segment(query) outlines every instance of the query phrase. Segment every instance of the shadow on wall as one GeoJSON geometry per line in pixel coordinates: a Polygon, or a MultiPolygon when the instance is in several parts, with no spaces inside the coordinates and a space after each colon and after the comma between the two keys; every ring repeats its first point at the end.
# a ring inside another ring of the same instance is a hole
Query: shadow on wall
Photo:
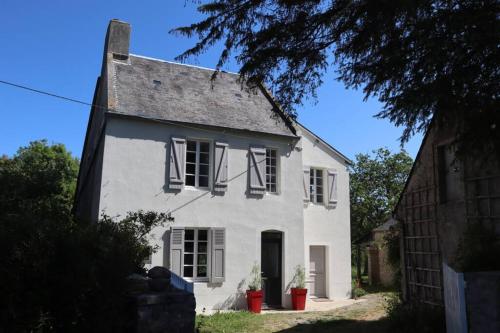
{"type": "Polygon", "coordinates": [[[231,295],[223,301],[214,305],[213,310],[239,310],[246,309],[246,293],[244,288],[246,280],[242,279],[238,284],[236,293],[231,295]]]}

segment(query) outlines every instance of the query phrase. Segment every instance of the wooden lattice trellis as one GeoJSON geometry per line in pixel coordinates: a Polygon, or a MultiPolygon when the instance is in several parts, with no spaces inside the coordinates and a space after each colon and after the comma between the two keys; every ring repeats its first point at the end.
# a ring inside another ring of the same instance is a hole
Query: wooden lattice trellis
{"type": "Polygon", "coordinates": [[[467,221],[470,223],[479,223],[490,228],[500,236],[500,175],[490,175],[488,176],[466,178],[467,208],[467,221]]]}
{"type": "Polygon", "coordinates": [[[408,296],[411,300],[439,306],[443,305],[441,261],[439,247],[439,235],[437,222],[436,201],[436,192],[434,187],[424,187],[405,193],[404,198],[404,214],[403,229],[405,270],[408,296]]]}

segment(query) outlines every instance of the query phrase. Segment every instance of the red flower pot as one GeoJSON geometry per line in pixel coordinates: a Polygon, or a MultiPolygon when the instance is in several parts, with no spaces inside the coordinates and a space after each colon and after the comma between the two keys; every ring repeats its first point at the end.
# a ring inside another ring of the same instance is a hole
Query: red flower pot
{"type": "Polygon", "coordinates": [[[294,310],[304,310],[306,301],[307,289],[297,288],[291,288],[292,304],[293,311],[294,310]]]}
{"type": "Polygon", "coordinates": [[[255,313],[259,313],[261,312],[262,300],[263,295],[262,290],[256,290],[258,291],[250,290],[246,290],[248,310],[251,312],[255,313]]]}

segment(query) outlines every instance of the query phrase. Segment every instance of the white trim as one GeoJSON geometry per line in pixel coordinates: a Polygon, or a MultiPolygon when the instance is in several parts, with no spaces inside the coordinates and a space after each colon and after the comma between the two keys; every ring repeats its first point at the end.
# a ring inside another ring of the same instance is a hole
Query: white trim
{"type": "Polygon", "coordinates": [[[343,160],[345,165],[353,165],[353,162],[347,157],[341,153],[323,139],[308,129],[303,125],[297,121],[295,121],[295,125],[299,128],[300,131],[303,131],[312,136],[313,138],[318,140],[318,142],[322,144],[322,146],[331,152],[335,155],[343,160]]]}

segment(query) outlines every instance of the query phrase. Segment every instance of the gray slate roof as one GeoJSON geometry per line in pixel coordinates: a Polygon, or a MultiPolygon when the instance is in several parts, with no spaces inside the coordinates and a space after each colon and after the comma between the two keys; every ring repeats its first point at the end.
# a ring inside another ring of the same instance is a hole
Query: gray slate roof
{"type": "Polygon", "coordinates": [[[214,83],[210,81],[213,70],[131,55],[129,64],[113,61],[115,76],[114,88],[117,105],[112,112],[128,115],[166,121],[173,121],[268,133],[289,136],[295,136],[290,128],[279,114],[275,107],[261,90],[255,91],[242,90],[237,74],[221,72],[214,83]]]}
{"type": "Polygon", "coordinates": [[[396,226],[398,221],[391,217],[383,224],[373,229],[373,231],[389,231],[391,227],[396,226]]]}

